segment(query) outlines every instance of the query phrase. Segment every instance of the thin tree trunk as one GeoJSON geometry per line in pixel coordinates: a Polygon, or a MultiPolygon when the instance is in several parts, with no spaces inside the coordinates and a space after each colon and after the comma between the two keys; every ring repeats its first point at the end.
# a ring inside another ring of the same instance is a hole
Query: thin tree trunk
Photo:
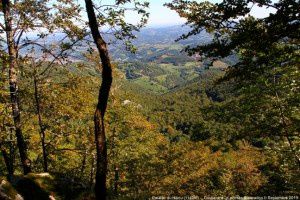
{"type": "MultiPolygon", "coordinates": [[[[3,146],[4,142],[5,141],[0,141],[0,146],[1,152],[3,156],[5,164],[8,174],[8,179],[9,181],[13,179],[12,178],[14,174],[14,167],[15,149],[13,143],[13,138],[12,134],[13,130],[11,128],[11,134],[9,134],[9,138],[6,139],[10,140],[7,142],[9,147],[9,151],[3,146]]],[[[4,118],[2,123],[2,127],[4,127],[0,129],[0,132],[7,133],[5,128],[5,118],[4,118]]]]}
{"type": "Polygon", "coordinates": [[[84,154],[81,167],[80,174],[80,176],[83,180],[85,170],[86,168],[86,163],[88,151],[87,148],[84,153],[84,154]]]}
{"type": "Polygon", "coordinates": [[[94,153],[92,153],[91,167],[90,176],[90,182],[91,190],[94,182],[94,177],[95,167],[95,163],[96,157],[94,153]]]}
{"type": "MultiPolygon", "coordinates": [[[[295,160],[298,164],[298,167],[300,167],[300,159],[298,155],[298,152],[295,150],[294,145],[291,138],[289,132],[285,129],[289,126],[288,125],[285,119],[286,119],[284,114],[283,107],[280,102],[280,98],[278,93],[276,89],[276,88],[274,90],[277,102],[277,106],[278,106],[282,123],[283,127],[284,136],[287,140],[289,145],[289,147],[295,158],[295,160]]],[[[276,76],[273,76],[273,82],[275,88],[277,83],[277,81],[276,76]]],[[[275,69],[272,70],[275,71],[275,69]]]]}
{"type": "Polygon", "coordinates": [[[96,175],[95,194],[97,200],[105,200],[107,192],[106,186],[107,166],[107,151],[105,130],[104,123],[104,118],[112,82],[112,68],[108,51],[106,42],[105,42],[100,33],[98,28],[98,24],[94,10],[93,4],[92,0],[85,0],[87,15],[88,13],[89,24],[95,44],[96,44],[100,57],[102,65],[102,81],[101,86],[99,91],[98,102],[95,112],[94,117],[95,134],[96,150],[97,154],[96,169],[96,175]]]}
{"type": "Polygon", "coordinates": [[[48,162],[46,146],[45,139],[46,135],[45,134],[45,128],[43,124],[41,113],[40,99],[39,97],[38,82],[36,77],[36,73],[34,76],[34,92],[36,108],[36,113],[38,117],[38,122],[40,129],[40,135],[42,148],[43,160],[43,168],[44,172],[48,172],[48,162]]]}
{"type": "Polygon", "coordinates": [[[0,145],[1,152],[3,156],[5,164],[7,169],[8,174],[8,178],[10,181],[14,173],[13,161],[12,157],[13,151],[12,153],[12,149],[10,153],[7,152],[5,148],[1,145],[1,142],[0,145]]]}
{"type": "Polygon", "coordinates": [[[282,121],[284,134],[284,138],[285,136],[288,142],[289,146],[289,147],[295,158],[295,160],[298,164],[298,167],[300,167],[300,159],[298,155],[298,153],[295,149],[294,145],[287,130],[286,129],[287,125],[288,126],[286,122],[283,110],[280,104],[280,101],[279,96],[276,90],[276,95],[278,106],[280,112],[280,116],[282,121]]]}
{"type": "Polygon", "coordinates": [[[116,165],[114,169],[115,174],[114,179],[114,192],[115,196],[118,196],[119,180],[119,169],[116,165]]]}
{"type": "Polygon", "coordinates": [[[17,145],[19,150],[20,157],[23,169],[24,174],[31,172],[31,162],[28,158],[27,153],[27,149],[25,141],[22,133],[21,120],[19,105],[18,91],[17,72],[16,65],[17,67],[16,56],[16,52],[13,33],[12,28],[12,16],[10,12],[10,5],[11,5],[9,0],[2,0],[2,6],[3,10],[6,29],[5,31],[6,33],[8,49],[9,61],[9,82],[10,90],[11,104],[14,124],[17,141],[17,145]]]}
{"type": "MultiPolygon", "coordinates": [[[[114,173],[114,181],[113,186],[114,190],[114,194],[117,198],[118,195],[119,181],[119,169],[117,164],[115,163],[113,163],[114,173]]],[[[114,127],[113,131],[111,143],[111,151],[112,153],[111,155],[114,159],[117,155],[116,154],[116,131],[114,127]]],[[[113,105],[115,104],[115,100],[113,99],[112,103],[113,105]]],[[[114,89],[113,91],[112,89],[112,97],[114,93],[113,94],[114,89]]]]}

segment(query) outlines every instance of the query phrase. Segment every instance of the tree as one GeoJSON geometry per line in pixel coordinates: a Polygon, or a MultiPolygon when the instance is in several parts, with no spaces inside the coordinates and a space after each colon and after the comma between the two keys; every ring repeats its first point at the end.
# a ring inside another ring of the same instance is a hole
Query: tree
{"type": "MultiPolygon", "coordinates": [[[[187,19],[187,24],[193,29],[188,33],[181,36],[179,40],[188,38],[205,30],[211,33],[214,39],[211,43],[204,45],[197,45],[185,48],[190,54],[199,53],[203,58],[208,57],[215,59],[235,54],[239,57],[237,63],[229,68],[220,83],[228,81],[234,86],[236,97],[224,103],[222,108],[227,114],[221,121],[234,124],[240,127],[238,137],[247,139],[255,145],[255,141],[263,140],[268,141],[263,147],[272,149],[275,154],[291,173],[299,171],[300,162],[299,151],[299,108],[295,105],[300,103],[299,98],[299,75],[299,39],[300,19],[299,14],[300,2],[295,0],[281,0],[277,2],[265,1],[233,1],[225,0],[220,3],[216,3],[174,0],[168,7],[176,11],[183,17],[187,19]],[[272,9],[273,12],[264,18],[256,18],[250,15],[251,9],[256,6],[272,9]]],[[[295,183],[289,185],[294,188],[295,183]]]]}
{"type": "MultiPolygon", "coordinates": [[[[54,31],[60,29],[68,35],[78,29],[74,25],[70,19],[76,17],[80,7],[67,0],[56,2],[51,2],[50,0],[34,1],[17,1],[3,0],[1,4],[1,11],[2,13],[0,23],[0,31],[6,33],[6,38],[1,38],[1,43],[5,43],[8,49],[6,53],[8,57],[5,65],[8,65],[9,71],[9,79],[10,101],[12,112],[12,114],[19,152],[24,174],[31,172],[31,162],[28,156],[26,142],[24,138],[24,134],[22,130],[22,126],[18,83],[20,67],[20,58],[25,56],[24,54],[28,53],[27,48],[38,48],[45,52],[53,57],[52,62],[64,54],[54,55],[46,44],[40,43],[39,39],[43,39],[54,31]],[[30,37],[26,34],[30,31],[33,32],[38,32],[35,37],[30,37]]],[[[61,41],[61,46],[65,46],[64,41],[61,41]]],[[[5,51],[4,45],[3,47],[2,51],[5,51]]]]}
{"type": "Polygon", "coordinates": [[[3,0],[2,3],[2,10],[4,14],[5,26],[3,28],[6,32],[9,60],[9,84],[11,100],[12,113],[14,122],[15,129],[18,145],[20,156],[24,172],[24,174],[31,172],[30,160],[29,160],[26,149],[26,146],[22,132],[21,126],[21,122],[19,105],[18,90],[17,75],[17,71],[16,67],[17,63],[16,58],[17,54],[15,46],[14,35],[12,24],[13,17],[11,11],[11,4],[9,0],[3,0]]]}
{"type": "Polygon", "coordinates": [[[117,39],[124,40],[127,47],[128,48],[132,47],[129,40],[134,38],[132,31],[138,31],[147,21],[148,14],[143,8],[148,6],[148,3],[140,3],[137,1],[117,1],[112,5],[94,5],[93,0],[85,0],[86,10],[93,39],[99,54],[102,66],[102,81],[99,92],[98,101],[94,116],[94,127],[97,156],[96,166],[96,180],[95,189],[96,199],[106,199],[107,193],[106,185],[107,169],[107,150],[104,118],[105,116],[110,91],[113,78],[112,75],[112,66],[107,44],[99,30],[99,26],[109,25],[115,29],[114,35],[117,39]],[[131,9],[126,7],[126,3],[133,3],[133,10],[143,15],[140,22],[137,26],[131,24],[127,24],[124,19],[126,10],[131,9]],[[98,15],[95,14],[95,9],[98,10],[98,15]]]}
{"type": "Polygon", "coordinates": [[[3,56],[0,60],[1,67],[0,68],[1,72],[0,77],[0,148],[8,174],[8,178],[11,180],[12,175],[13,177],[14,169],[15,145],[10,132],[14,130],[11,129],[12,125],[11,116],[9,111],[10,109],[7,103],[9,98],[9,95],[6,90],[7,82],[7,78],[6,74],[8,69],[4,69],[3,60],[4,59],[5,61],[5,57],[3,56]]]}

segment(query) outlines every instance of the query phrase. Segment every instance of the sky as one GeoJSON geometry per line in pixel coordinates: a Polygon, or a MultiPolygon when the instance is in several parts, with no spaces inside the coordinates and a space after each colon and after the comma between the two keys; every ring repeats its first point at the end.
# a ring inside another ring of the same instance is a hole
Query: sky
{"type": "MultiPolygon", "coordinates": [[[[184,19],[180,18],[176,12],[171,10],[164,6],[162,6],[166,3],[172,2],[172,0],[144,0],[150,2],[150,7],[148,11],[150,12],[150,17],[147,25],[150,26],[156,26],[175,25],[182,24],[184,23],[184,19]]],[[[138,16],[132,13],[127,15],[127,20],[132,23],[136,22],[137,17],[138,16]]],[[[115,0],[102,0],[102,2],[102,4],[111,4],[115,2],[115,0]]],[[[84,0],[79,0],[80,4],[84,7],[84,0]]],[[[95,2],[97,2],[101,1],[101,0],[95,0],[95,2]]]]}
{"type": "Polygon", "coordinates": [[[184,19],[180,18],[178,14],[174,11],[171,10],[163,5],[164,3],[168,3],[172,1],[170,0],[150,0],[150,16],[149,23],[148,21],[149,26],[154,26],[173,25],[182,24],[184,23],[184,19]]]}
{"type": "MultiPolygon", "coordinates": [[[[168,3],[173,1],[171,0],[146,0],[151,3],[150,4],[150,8],[149,10],[150,14],[150,18],[147,26],[153,27],[158,26],[166,26],[182,24],[186,21],[185,20],[179,17],[177,13],[164,6],[163,7],[164,3],[168,3]]],[[[256,17],[260,18],[268,16],[269,13],[274,11],[271,9],[261,8],[257,7],[253,7],[251,14],[252,15],[256,17]]],[[[127,15],[127,20],[132,23],[136,22],[137,16],[131,13],[127,15]]],[[[116,1],[114,0],[102,0],[102,2],[102,4],[111,4],[116,1]]],[[[221,2],[221,0],[208,0],[213,3],[221,2]]],[[[84,5],[84,0],[80,0],[78,1],[84,5]]],[[[101,1],[101,0],[97,0],[94,2],[100,1],[101,1]]],[[[200,3],[203,0],[199,0],[200,3]]]]}

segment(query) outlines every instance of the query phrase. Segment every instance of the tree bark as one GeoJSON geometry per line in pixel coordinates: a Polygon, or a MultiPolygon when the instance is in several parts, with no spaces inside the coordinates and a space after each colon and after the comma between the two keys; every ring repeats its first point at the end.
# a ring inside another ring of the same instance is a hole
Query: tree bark
{"type": "Polygon", "coordinates": [[[17,140],[17,144],[23,169],[24,174],[31,172],[31,162],[28,158],[27,153],[27,149],[25,141],[22,133],[21,120],[19,105],[18,88],[17,76],[17,72],[16,65],[17,67],[16,56],[16,51],[15,47],[14,36],[12,28],[12,16],[10,10],[11,5],[9,0],[2,0],[2,5],[4,16],[6,32],[8,50],[9,60],[8,59],[9,65],[9,81],[10,95],[12,111],[15,130],[17,140]]]}
{"type": "Polygon", "coordinates": [[[94,181],[95,164],[96,156],[93,152],[92,154],[91,164],[90,177],[90,188],[92,189],[94,181]]]}
{"type": "Polygon", "coordinates": [[[7,152],[5,148],[1,145],[1,142],[0,145],[1,152],[3,156],[5,164],[7,169],[8,174],[8,178],[10,181],[13,176],[14,172],[13,160],[12,155],[13,157],[12,153],[13,155],[12,149],[10,153],[7,152]]]}
{"type": "Polygon", "coordinates": [[[46,146],[45,139],[46,135],[45,132],[45,128],[43,124],[41,113],[40,99],[39,94],[38,85],[38,81],[35,73],[34,78],[34,92],[36,108],[36,113],[38,117],[38,122],[40,129],[40,135],[42,148],[43,160],[43,170],[44,172],[48,172],[48,162],[46,146]]]}
{"type": "Polygon", "coordinates": [[[87,148],[84,153],[81,167],[80,174],[80,176],[83,180],[84,174],[86,167],[87,161],[86,163],[88,151],[87,148]]]}
{"type": "Polygon", "coordinates": [[[115,196],[118,196],[119,180],[119,169],[116,165],[114,169],[115,174],[114,181],[114,192],[115,196]]]}
{"type": "Polygon", "coordinates": [[[88,13],[89,25],[93,38],[99,53],[102,65],[102,81],[99,92],[98,101],[95,112],[94,117],[95,139],[97,156],[96,167],[96,173],[95,194],[97,200],[105,200],[107,193],[106,185],[107,167],[107,151],[105,129],[104,122],[104,118],[112,82],[112,67],[106,43],[100,34],[92,0],[85,0],[87,15],[88,13]]]}

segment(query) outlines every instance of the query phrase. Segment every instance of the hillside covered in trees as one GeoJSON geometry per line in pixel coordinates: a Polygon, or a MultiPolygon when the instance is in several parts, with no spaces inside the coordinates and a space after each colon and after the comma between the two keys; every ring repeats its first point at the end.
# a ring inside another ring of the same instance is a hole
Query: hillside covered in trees
{"type": "Polygon", "coordinates": [[[160,15],[150,10],[152,1],[124,0],[109,1],[86,0],[82,1],[22,0],[16,1],[1,0],[0,8],[0,200],[80,200],[207,199],[300,199],[300,64],[299,60],[300,28],[300,2],[296,0],[264,1],[224,0],[217,3],[206,1],[187,1],[175,0],[160,3],[166,8],[173,11],[186,21],[185,25],[146,27],[150,15],[160,15]],[[253,7],[272,9],[264,18],[252,16],[253,7]],[[128,22],[128,15],[135,15],[136,23],[128,22]]]}

